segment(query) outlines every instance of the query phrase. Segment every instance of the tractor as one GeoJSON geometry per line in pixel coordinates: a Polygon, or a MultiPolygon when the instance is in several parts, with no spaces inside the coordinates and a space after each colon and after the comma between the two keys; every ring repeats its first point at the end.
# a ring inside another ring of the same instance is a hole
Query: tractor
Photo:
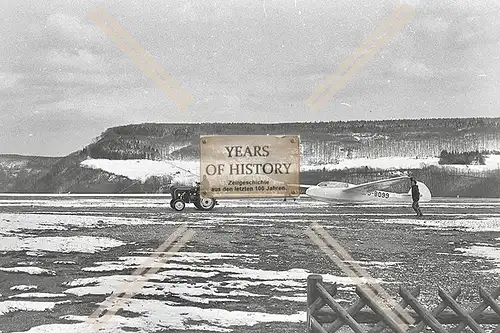
{"type": "Polygon", "coordinates": [[[209,211],[213,209],[217,202],[214,198],[201,197],[200,192],[200,184],[198,183],[194,186],[172,186],[170,190],[172,199],[171,198],[170,204],[171,208],[177,211],[182,211],[185,207],[185,203],[193,203],[197,210],[209,211]]]}

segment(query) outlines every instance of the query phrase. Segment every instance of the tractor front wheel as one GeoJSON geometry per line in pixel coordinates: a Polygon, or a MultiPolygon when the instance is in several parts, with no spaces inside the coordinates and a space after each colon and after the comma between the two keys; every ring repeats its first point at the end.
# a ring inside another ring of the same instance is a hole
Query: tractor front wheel
{"type": "Polygon", "coordinates": [[[173,205],[173,209],[177,211],[181,211],[184,210],[185,206],[184,200],[178,199],[174,201],[172,205],[173,205]]]}

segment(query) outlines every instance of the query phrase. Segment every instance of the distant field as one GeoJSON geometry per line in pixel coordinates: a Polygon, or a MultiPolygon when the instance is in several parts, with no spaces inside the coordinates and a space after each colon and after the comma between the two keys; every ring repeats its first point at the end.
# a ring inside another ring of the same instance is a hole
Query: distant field
{"type": "MultiPolygon", "coordinates": [[[[139,179],[144,180],[152,176],[179,175],[176,177],[194,177],[199,175],[200,170],[200,165],[199,161],[167,160],[162,161],[144,160],[120,160],[98,159],[87,159],[80,164],[85,167],[103,170],[114,174],[126,176],[132,179],[139,179]]],[[[368,167],[372,169],[391,170],[422,168],[428,166],[439,166],[439,158],[426,158],[420,159],[404,157],[387,157],[370,159],[363,158],[351,159],[345,159],[336,164],[318,164],[314,165],[302,164],[301,171],[306,171],[323,170],[327,171],[360,168],[368,167]]],[[[485,165],[444,165],[440,167],[462,170],[467,169],[473,172],[500,169],[500,155],[488,155],[485,160],[485,165]]]]}
{"type": "MultiPolygon", "coordinates": [[[[168,191],[169,186],[173,184],[191,184],[199,180],[199,160],[166,160],[134,159],[121,160],[99,159],[89,159],[85,153],[79,152],[61,159],[44,158],[38,163],[39,158],[8,156],[0,160],[0,192],[41,193],[155,193],[168,191]]],[[[410,174],[427,184],[435,196],[500,197],[500,155],[489,155],[486,159],[486,165],[438,165],[438,158],[428,158],[422,159],[403,157],[364,159],[345,159],[336,164],[308,164],[302,161],[301,168],[301,184],[316,184],[324,180],[336,180],[357,184],[405,174],[410,174]]]]}
{"type": "MultiPolygon", "coordinates": [[[[461,197],[487,197],[491,198],[500,197],[500,155],[489,155],[486,159],[486,165],[438,165],[439,158],[416,159],[401,157],[370,159],[347,159],[338,164],[318,165],[301,165],[300,183],[305,184],[315,184],[327,180],[335,180],[357,184],[406,174],[411,175],[423,182],[429,187],[434,196],[461,197]]],[[[199,180],[199,161],[185,161],[179,160],[169,161],[89,159],[82,162],[82,166],[99,170],[144,182],[150,177],[169,177],[172,184],[191,184],[199,180]]],[[[410,184],[403,184],[394,190],[398,192],[407,192],[410,184]]],[[[149,188],[158,189],[159,185],[152,184],[149,188]]]]}

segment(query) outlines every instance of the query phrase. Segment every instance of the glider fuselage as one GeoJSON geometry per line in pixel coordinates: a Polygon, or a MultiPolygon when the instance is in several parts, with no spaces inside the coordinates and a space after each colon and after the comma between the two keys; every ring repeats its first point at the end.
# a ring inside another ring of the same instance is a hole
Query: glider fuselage
{"type": "MultiPolygon", "coordinates": [[[[306,195],[315,200],[327,202],[336,202],[340,203],[359,202],[384,203],[412,203],[412,198],[411,193],[397,193],[386,191],[382,189],[374,189],[369,187],[363,188],[362,186],[341,182],[323,182],[317,185],[309,187],[306,191],[306,195]],[[357,189],[348,190],[353,187],[357,189]]],[[[430,192],[425,184],[418,182],[420,193],[420,201],[425,202],[430,201],[431,197],[430,192]]]]}

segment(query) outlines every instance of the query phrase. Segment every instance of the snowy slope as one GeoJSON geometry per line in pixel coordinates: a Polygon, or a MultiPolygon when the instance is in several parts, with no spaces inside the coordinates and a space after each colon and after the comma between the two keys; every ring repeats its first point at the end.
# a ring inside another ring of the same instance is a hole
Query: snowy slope
{"type": "MultiPolygon", "coordinates": [[[[125,176],[129,178],[143,181],[152,176],[172,176],[174,183],[190,183],[199,179],[199,161],[164,161],[142,160],[119,160],[97,159],[89,159],[82,162],[80,166],[84,167],[103,170],[118,175],[125,176]]],[[[391,157],[387,158],[367,159],[368,158],[349,159],[344,160],[337,164],[305,165],[301,165],[301,171],[319,170],[325,168],[325,170],[335,170],[351,168],[367,167],[387,170],[394,169],[405,169],[420,168],[431,165],[438,166],[439,158],[431,158],[419,159],[404,157],[391,157]]],[[[468,169],[472,171],[481,171],[495,169],[499,168],[500,162],[500,155],[491,155],[486,157],[486,165],[444,165],[440,167],[464,169],[468,169]]]]}
{"type": "Polygon", "coordinates": [[[131,179],[144,181],[148,178],[154,176],[169,176],[173,177],[172,183],[190,183],[199,179],[199,162],[193,161],[164,161],[142,160],[119,160],[97,159],[87,159],[80,164],[84,167],[103,170],[118,175],[126,176],[131,179]]]}
{"type": "Polygon", "coordinates": [[[337,164],[307,165],[302,165],[300,170],[305,171],[316,170],[324,168],[327,170],[335,170],[364,167],[366,166],[372,168],[382,169],[386,170],[391,169],[401,169],[420,168],[431,165],[438,165],[439,158],[434,158],[418,159],[406,157],[385,157],[383,158],[378,158],[374,159],[366,158],[346,159],[341,161],[337,164]]]}
{"type": "Polygon", "coordinates": [[[411,169],[422,168],[428,166],[437,166],[449,168],[454,168],[464,170],[468,169],[472,171],[482,171],[496,169],[500,169],[500,155],[487,155],[485,158],[485,165],[439,165],[439,158],[427,158],[419,159],[407,157],[387,157],[372,159],[366,158],[346,159],[337,164],[311,165],[302,165],[300,170],[304,171],[315,170],[324,168],[327,170],[334,170],[363,167],[367,166],[371,168],[387,170],[396,169],[411,169]]]}

